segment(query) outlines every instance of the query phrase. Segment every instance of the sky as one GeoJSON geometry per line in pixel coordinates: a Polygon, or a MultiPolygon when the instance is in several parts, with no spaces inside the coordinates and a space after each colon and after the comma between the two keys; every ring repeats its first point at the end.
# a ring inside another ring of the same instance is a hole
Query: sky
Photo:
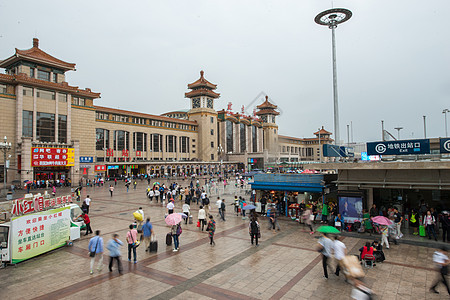
{"type": "Polygon", "coordinates": [[[425,115],[427,137],[445,137],[444,108],[450,109],[450,35],[447,28],[450,0],[367,0],[363,1],[287,0],[180,0],[142,1],[86,0],[68,1],[2,0],[0,4],[0,59],[4,59],[14,54],[14,48],[31,49],[33,37],[39,37],[41,49],[60,59],[77,64],[75,72],[68,72],[65,77],[69,84],[101,93],[101,98],[94,101],[98,105],[159,115],[166,112],[189,108],[189,100],[183,97],[188,85],[198,79],[200,70],[204,70],[206,79],[218,85],[217,92],[221,94],[214,107],[219,111],[231,101],[233,111],[240,111],[243,104],[246,114],[252,114],[254,107],[263,101],[264,94],[278,106],[281,114],[277,118],[280,134],[298,137],[309,137],[321,126],[334,133],[331,44],[331,30],[314,22],[316,14],[333,7],[350,9],[353,14],[352,18],[336,28],[337,70],[341,140],[347,141],[347,125],[352,123],[354,143],[381,140],[381,119],[385,124],[385,129],[397,137],[396,127],[403,127],[400,133],[402,139],[423,138],[425,115]]]}

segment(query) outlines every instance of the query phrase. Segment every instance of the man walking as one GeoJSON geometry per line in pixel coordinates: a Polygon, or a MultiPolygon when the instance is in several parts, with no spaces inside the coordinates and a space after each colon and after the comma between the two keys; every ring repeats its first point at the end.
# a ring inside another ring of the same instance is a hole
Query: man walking
{"type": "Polygon", "coordinates": [[[86,204],[86,213],[89,214],[89,212],[90,204],[91,200],[89,195],[87,195],[86,199],[84,201],[86,204]]]}
{"type": "Polygon", "coordinates": [[[225,212],[226,208],[225,203],[225,199],[222,199],[221,204],[220,210],[219,212],[222,220],[225,221],[226,221],[225,218],[225,212]]]}
{"type": "Polygon", "coordinates": [[[433,293],[439,294],[439,292],[435,290],[439,283],[443,283],[447,289],[448,294],[450,295],[450,289],[446,279],[446,275],[448,274],[448,266],[450,263],[450,261],[447,255],[445,246],[441,246],[443,247],[434,252],[433,257],[433,262],[436,264],[439,274],[435,282],[430,289],[430,292],[435,292],[433,293]]]}
{"type": "Polygon", "coordinates": [[[396,226],[397,232],[397,239],[398,239],[404,236],[403,235],[400,230],[401,228],[401,223],[403,219],[402,215],[399,213],[397,208],[395,206],[394,208],[394,213],[393,218],[394,216],[394,222],[396,226]]]}
{"type": "Polygon", "coordinates": [[[109,271],[112,272],[113,261],[114,259],[117,261],[119,274],[122,274],[122,267],[120,250],[120,246],[124,244],[118,238],[118,234],[113,234],[113,239],[110,240],[107,245],[107,248],[110,252],[109,271]]]}
{"type": "Polygon", "coordinates": [[[326,233],[322,233],[322,237],[318,240],[320,253],[322,254],[322,261],[324,276],[324,278],[328,278],[327,264],[328,260],[331,256],[331,251],[333,247],[333,242],[327,237],[326,233]]]}
{"type": "Polygon", "coordinates": [[[103,260],[103,238],[100,237],[100,230],[96,230],[95,235],[94,237],[90,239],[88,247],[91,259],[90,264],[90,273],[92,276],[94,267],[96,257],[99,257],[98,265],[97,270],[100,272],[102,268],[103,260]]]}
{"type": "Polygon", "coordinates": [[[341,241],[342,239],[342,237],[336,236],[333,244],[334,256],[337,262],[337,265],[335,273],[336,276],[339,276],[342,265],[342,261],[346,255],[348,253],[347,252],[345,244],[341,241]]]}
{"type": "Polygon", "coordinates": [[[152,235],[154,235],[153,227],[151,223],[150,222],[150,218],[147,218],[147,219],[142,228],[144,240],[145,251],[147,252],[149,249],[151,238],[152,235]]]}
{"type": "Polygon", "coordinates": [[[130,229],[128,232],[126,238],[128,246],[128,261],[131,262],[131,252],[133,252],[134,263],[136,264],[137,262],[136,246],[137,236],[138,235],[137,231],[131,223],[129,226],[129,230],[130,229]]]}
{"type": "Polygon", "coordinates": [[[111,197],[113,196],[114,187],[111,185],[110,185],[109,189],[111,197]]]}

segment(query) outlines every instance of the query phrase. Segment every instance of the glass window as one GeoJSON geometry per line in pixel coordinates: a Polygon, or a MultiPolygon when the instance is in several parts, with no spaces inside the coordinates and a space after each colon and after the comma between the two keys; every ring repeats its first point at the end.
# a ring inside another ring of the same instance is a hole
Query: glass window
{"type": "Polygon", "coordinates": [[[233,152],[233,122],[232,122],[228,120],[226,122],[226,139],[227,153],[233,152]]]}
{"type": "Polygon", "coordinates": [[[59,114],[58,117],[58,142],[62,143],[66,143],[67,141],[67,117],[68,116],[59,114]]]}
{"type": "Polygon", "coordinates": [[[183,153],[188,153],[189,151],[189,138],[184,136],[183,136],[179,138],[180,140],[180,152],[183,153]]]}
{"type": "Polygon", "coordinates": [[[214,154],[211,154],[211,160],[214,160],[214,154]]]}
{"type": "Polygon", "coordinates": [[[45,71],[41,70],[38,70],[38,75],[37,73],[38,77],[37,78],[41,80],[50,81],[50,72],[45,71]]]}
{"type": "Polygon", "coordinates": [[[7,93],[7,86],[4,84],[0,84],[0,93],[5,94],[7,93]]]}
{"type": "Polygon", "coordinates": [[[97,128],[96,131],[96,150],[100,150],[109,149],[109,130],[97,128]]]}
{"type": "Polygon", "coordinates": [[[257,132],[257,128],[256,126],[252,126],[252,149],[253,151],[251,152],[255,152],[259,151],[257,149],[257,137],[258,139],[257,132]]]}
{"type": "Polygon", "coordinates": [[[240,152],[243,153],[246,151],[246,144],[247,140],[246,135],[246,125],[242,123],[240,123],[240,152]]]}
{"type": "Polygon", "coordinates": [[[23,113],[22,122],[22,136],[27,137],[32,137],[33,133],[33,112],[31,111],[25,111],[24,109],[23,113]]]}
{"type": "Polygon", "coordinates": [[[129,132],[124,131],[120,130],[118,130],[114,132],[114,150],[120,151],[124,150],[129,149],[129,132]]]}
{"type": "Polygon", "coordinates": [[[46,113],[42,113],[38,112],[37,114],[36,127],[36,136],[39,141],[44,142],[55,142],[55,116],[54,114],[46,113]]]}
{"type": "Polygon", "coordinates": [[[58,97],[59,102],[67,102],[67,94],[64,93],[60,93],[59,92],[58,97]]]}
{"type": "Polygon", "coordinates": [[[23,95],[26,96],[33,97],[33,88],[29,87],[25,87],[24,85],[23,90],[23,95]]]}
{"type": "Polygon", "coordinates": [[[35,77],[35,69],[32,67],[30,67],[30,77],[33,78],[35,77]]]}
{"type": "Polygon", "coordinates": [[[53,82],[57,83],[57,74],[55,73],[53,73],[53,82]]]}
{"type": "Polygon", "coordinates": [[[146,133],[138,132],[134,132],[133,135],[133,147],[134,151],[147,151],[147,135],[146,133]]]}
{"type": "Polygon", "coordinates": [[[166,152],[176,152],[176,136],[172,135],[167,135],[166,138],[166,152]]]}
{"type": "Polygon", "coordinates": [[[211,144],[211,148],[214,148],[214,142],[212,140],[211,144]]]}
{"type": "Polygon", "coordinates": [[[151,134],[151,150],[154,152],[162,152],[162,135],[158,134],[151,134]]]}
{"type": "Polygon", "coordinates": [[[51,100],[55,100],[56,99],[55,92],[43,90],[37,89],[37,97],[39,98],[51,100]]]}
{"type": "Polygon", "coordinates": [[[211,135],[214,135],[214,131],[215,130],[211,129],[211,135]]]}
{"type": "Polygon", "coordinates": [[[214,117],[210,117],[211,124],[215,123],[214,122],[214,117]]]}

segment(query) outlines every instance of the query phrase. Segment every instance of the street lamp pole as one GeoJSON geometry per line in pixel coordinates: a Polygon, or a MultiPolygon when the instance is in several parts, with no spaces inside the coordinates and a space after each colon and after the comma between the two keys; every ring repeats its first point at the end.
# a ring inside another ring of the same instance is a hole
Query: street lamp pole
{"type": "Polygon", "coordinates": [[[444,114],[445,124],[445,136],[448,137],[448,133],[447,122],[447,112],[450,112],[450,110],[448,109],[444,109],[442,113],[444,114]]]}
{"type": "Polygon", "coordinates": [[[7,142],[7,138],[5,135],[4,140],[4,142],[0,142],[0,149],[2,150],[4,158],[4,194],[6,198],[7,192],[6,182],[7,174],[7,154],[11,149],[11,143],[9,143],[7,142]]]}
{"type": "Polygon", "coordinates": [[[398,140],[400,140],[400,130],[404,129],[402,128],[404,127],[395,127],[397,128],[393,128],[398,131],[398,140]]]}
{"type": "Polygon", "coordinates": [[[336,8],[320,12],[315,18],[315,22],[320,25],[328,26],[328,28],[332,30],[332,53],[333,75],[333,92],[334,114],[334,120],[335,142],[338,146],[340,143],[339,115],[338,104],[337,79],[336,54],[335,30],[338,24],[342,23],[350,19],[352,15],[351,11],[347,9],[336,8]]]}

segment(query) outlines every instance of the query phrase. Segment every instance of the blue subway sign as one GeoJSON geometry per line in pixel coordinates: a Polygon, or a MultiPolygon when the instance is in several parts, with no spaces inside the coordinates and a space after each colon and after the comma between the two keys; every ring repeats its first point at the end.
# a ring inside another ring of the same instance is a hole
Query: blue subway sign
{"type": "Polygon", "coordinates": [[[430,139],[418,139],[416,140],[407,140],[391,141],[375,142],[371,142],[367,143],[367,155],[407,155],[426,154],[430,154],[430,139]]]}
{"type": "Polygon", "coordinates": [[[93,157],[89,156],[80,156],[80,163],[93,163],[93,157]]]}
{"type": "Polygon", "coordinates": [[[441,138],[440,141],[440,153],[450,153],[450,138],[441,138]]]}

